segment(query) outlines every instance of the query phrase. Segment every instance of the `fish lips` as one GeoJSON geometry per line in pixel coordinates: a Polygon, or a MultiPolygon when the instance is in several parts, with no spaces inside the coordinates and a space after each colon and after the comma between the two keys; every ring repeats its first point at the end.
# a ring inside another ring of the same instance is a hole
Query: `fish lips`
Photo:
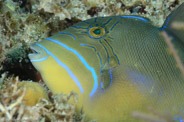
{"type": "Polygon", "coordinates": [[[28,56],[31,61],[32,62],[36,62],[37,60],[37,62],[46,60],[48,58],[48,54],[47,53],[43,48],[38,45],[37,44],[36,42],[35,44],[31,45],[30,48],[31,49],[33,53],[28,54],[28,56]]]}

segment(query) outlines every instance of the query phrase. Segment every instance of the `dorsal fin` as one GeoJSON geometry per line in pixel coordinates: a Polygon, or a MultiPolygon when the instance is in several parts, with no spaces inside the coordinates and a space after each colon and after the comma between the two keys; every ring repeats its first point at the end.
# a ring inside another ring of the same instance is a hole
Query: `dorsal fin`
{"type": "Polygon", "coordinates": [[[184,28],[182,29],[178,29],[173,27],[173,23],[178,23],[176,22],[181,23],[183,23],[184,26],[184,3],[182,3],[177,9],[172,12],[171,13],[167,18],[161,29],[164,30],[165,30],[171,35],[178,40],[180,40],[184,45],[184,28]]]}

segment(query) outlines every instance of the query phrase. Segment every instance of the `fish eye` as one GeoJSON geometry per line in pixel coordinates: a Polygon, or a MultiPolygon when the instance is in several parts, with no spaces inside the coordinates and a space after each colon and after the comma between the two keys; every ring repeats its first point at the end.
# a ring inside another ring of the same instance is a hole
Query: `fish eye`
{"type": "Polygon", "coordinates": [[[92,32],[95,33],[97,35],[98,35],[102,32],[101,31],[100,29],[96,29],[92,32]]]}
{"type": "Polygon", "coordinates": [[[105,34],[105,29],[101,27],[92,27],[94,28],[90,28],[89,33],[91,36],[96,38],[101,37],[105,34]]]}

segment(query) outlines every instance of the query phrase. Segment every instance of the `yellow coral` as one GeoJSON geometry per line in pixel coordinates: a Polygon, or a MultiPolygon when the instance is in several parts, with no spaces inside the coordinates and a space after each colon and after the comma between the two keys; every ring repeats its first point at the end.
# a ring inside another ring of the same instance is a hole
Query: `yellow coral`
{"type": "Polygon", "coordinates": [[[39,99],[43,98],[48,100],[48,97],[47,92],[41,84],[34,82],[22,81],[24,82],[19,82],[18,87],[22,88],[20,87],[22,87],[26,88],[26,92],[23,99],[24,104],[28,106],[34,106],[39,100],[39,99]]]}

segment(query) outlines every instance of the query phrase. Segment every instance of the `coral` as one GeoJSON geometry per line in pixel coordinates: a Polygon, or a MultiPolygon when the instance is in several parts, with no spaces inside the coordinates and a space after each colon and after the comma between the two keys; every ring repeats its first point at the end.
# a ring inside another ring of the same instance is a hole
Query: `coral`
{"type": "Polygon", "coordinates": [[[46,94],[48,94],[46,90],[45,90],[43,86],[42,87],[40,83],[39,83],[28,81],[23,81],[19,83],[18,86],[18,87],[22,88],[20,87],[24,87],[26,89],[25,94],[22,101],[23,101],[24,104],[28,106],[33,106],[37,104],[40,99],[44,99],[48,100],[48,95],[46,94]]]}
{"type": "MultiPolygon", "coordinates": [[[[0,90],[0,121],[82,121],[84,118],[83,114],[80,113],[76,114],[75,109],[78,100],[78,96],[75,93],[71,92],[72,93],[68,95],[60,94],[51,96],[51,98],[45,99],[40,99],[36,105],[32,107],[24,105],[28,103],[25,99],[32,97],[32,99],[38,99],[34,96],[28,96],[31,94],[35,94],[37,91],[37,95],[39,95],[42,86],[38,85],[38,83],[33,83],[23,82],[21,83],[18,78],[19,77],[11,77],[7,78],[5,74],[4,74],[0,81],[3,81],[0,90]],[[33,91],[33,87],[38,90],[33,91]],[[27,87],[22,87],[25,86],[27,87]]],[[[45,96],[43,92],[42,91],[44,97],[45,96]]]]}
{"type": "Polygon", "coordinates": [[[71,19],[71,15],[70,14],[63,6],[65,6],[65,4],[69,4],[69,1],[63,0],[53,0],[55,1],[51,0],[40,0],[40,3],[38,7],[39,10],[43,8],[45,11],[45,12],[54,13],[55,15],[56,16],[57,16],[62,20],[66,18],[71,19]]]}
{"type": "Polygon", "coordinates": [[[84,1],[78,0],[73,1],[69,0],[54,0],[54,3],[53,0],[41,0],[38,9],[44,9],[45,12],[53,13],[55,16],[60,18],[60,20],[64,20],[66,18],[70,19],[75,17],[81,20],[85,20],[90,18],[94,16],[102,16],[123,15],[128,14],[137,15],[141,15],[145,17],[149,18],[153,21],[155,25],[160,26],[162,25],[166,17],[170,12],[174,8],[180,4],[184,0],[169,0],[165,1],[155,0],[130,0],[132,1],[127,0],[121,1],[123,0],[82,0],[84,1]]]}

